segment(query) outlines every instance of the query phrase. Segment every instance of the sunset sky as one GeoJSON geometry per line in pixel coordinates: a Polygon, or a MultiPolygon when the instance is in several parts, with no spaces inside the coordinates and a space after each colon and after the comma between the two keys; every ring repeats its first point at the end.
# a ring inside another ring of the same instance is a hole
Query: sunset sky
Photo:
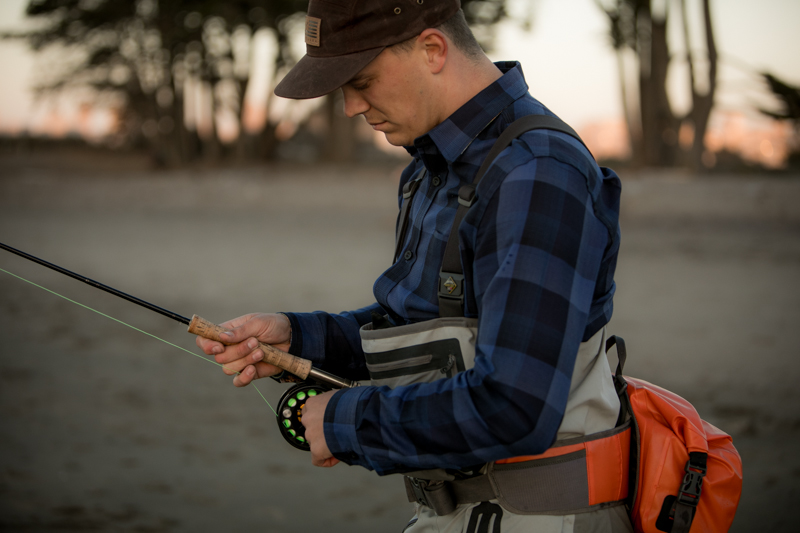
{"type": "MultiPolygon", "coordinates": [[[[593,124],[618,120],[621,116],[618,76],[616,60],[608,44],[606,19],[593,0],[510,0],[511,13],[517,17],[532,13],[533,29],[526,34],[515,22],[506,22],[500,27],[497,48],[490,54],[493,59],[516,59],[522,62],[531,93],[567,121],[579,129],[593,124]]],[[[800,46],[800,31],[796,28],[800,17],[800,0],[714,0],[712,6],[721,64],[719,89],[717,101],[719,111],[736,111],[757,122],[764,122],[755,109],[759,106],[769,106],[772,101],[755,73],[769,71],[794,84],[800,85],[800,62],[796,59],[800,46]]],[[[29,89],[36,81],[36,61],[21,42],[0,42],[0,69],[3,81],[0,85],[0,131],[36,130],[41,127],[43,110],[35,105],[29,89]]],[[[0,31],[22,28],[23,12],[29,0],[0,0],[0,31]]],[[[685,73],[676,61],[670,74],[672,104],[678,110],[685,110],[688,104],[685,73]]],[[[688,0],[698,13],[700,0],[688,0]]],[[[677,40],[672,52],[678,55],[682,49],[677,40]]],[[[679,26],[673,23],[673,34],[678,37],[679,26]]]]}

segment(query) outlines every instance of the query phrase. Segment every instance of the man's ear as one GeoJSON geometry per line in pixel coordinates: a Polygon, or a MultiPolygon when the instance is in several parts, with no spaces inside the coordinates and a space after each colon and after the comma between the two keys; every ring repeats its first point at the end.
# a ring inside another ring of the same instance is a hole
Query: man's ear
{"type": "Polygon", "coordinates": [[[417,42],[424,50],[426,63],[432,74],[439,74],[445,66],[449,51],[449,44],[447,39],[441,31],[431,28],[423,31],[418,37],[417,42]]]}

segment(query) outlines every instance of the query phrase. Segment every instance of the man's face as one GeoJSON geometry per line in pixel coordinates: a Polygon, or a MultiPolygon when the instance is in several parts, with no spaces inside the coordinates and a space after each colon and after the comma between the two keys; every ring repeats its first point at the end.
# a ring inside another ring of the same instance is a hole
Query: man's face
{"type": "Polygon", "coordinates": [[[438,124],[435,114],[435,107],[426,91],[426,69],[417,50],[396,52],[387,48],[343,87],[345,113],[349,118],[361,114],[374,129],[384,133],[388,142],[396,146],[407,146],[412,144],[414,139],[426,133],[438,124]]]}

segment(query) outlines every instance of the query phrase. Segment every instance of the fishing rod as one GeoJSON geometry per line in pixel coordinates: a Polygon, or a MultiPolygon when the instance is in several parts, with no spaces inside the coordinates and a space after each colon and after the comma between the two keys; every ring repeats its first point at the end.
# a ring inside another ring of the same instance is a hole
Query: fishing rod
{"type": "MultiPolygon", "coordinates": [[[[336,376],[313,367],[310,360],[303,359],[279,350],[268,344],[259,342],[259,347],[264,354],[263,361],[282,369],[302,382],[286,391],[279,401],[277,412],[278,423],[282,436],[293,446],[299,449],[309,451],[310,447],[304,437],[305,429],[301,422],[303,408],[307,399],[327,390],[359,386],[357,382],[336,376]]],[[[194,314],[191,319],[153,304],[131,295],[7,245],[0,242],[0,248],[43,266],[167,317],[188,326],[188,333],[226,344],[221,335],[226,329],[194,314]]]]}

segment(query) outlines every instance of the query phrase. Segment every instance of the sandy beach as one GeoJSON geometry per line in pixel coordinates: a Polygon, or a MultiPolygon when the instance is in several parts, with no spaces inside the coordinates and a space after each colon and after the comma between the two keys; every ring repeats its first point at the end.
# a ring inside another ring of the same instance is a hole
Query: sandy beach
{"type": "MultiPolygon", "coordinates": [[[[236,389],[216,366],[0,271],[0,319],[6,332],[0,353],[0,531],[249,532],[399,532],[411,515],[400,477],[381,478],[358,467],[314,468],[307,454],[289,447],[281,438],[269,406],[252,388],[236,389]]],[[[216,323],[252,311],[342,311],[371,303],[372,282],[392,261],[398,168],[272,166],[151,172],[124,168],[83,173],[35,163],[0,165],[0,241],[188,317],[196,313],[216,323]]],[[[744,460],[744,491],[732,532],[796,531],[793,507],[800,497],[800,339],[800,178],[787,176],[720,176],[692,178],[677,172],[624,175],[623,242],[617,274],[618,289],[610,331],[627,339],[629,358],[626,373],[659,384],[691,400],[704,418],[731,434],[744,460]]],[[[184,326],[0,250],[0,268],[199,354],[184,326]]],[[[286,386],[264,379],[257,387],[274,406],[286,386]]]]}

